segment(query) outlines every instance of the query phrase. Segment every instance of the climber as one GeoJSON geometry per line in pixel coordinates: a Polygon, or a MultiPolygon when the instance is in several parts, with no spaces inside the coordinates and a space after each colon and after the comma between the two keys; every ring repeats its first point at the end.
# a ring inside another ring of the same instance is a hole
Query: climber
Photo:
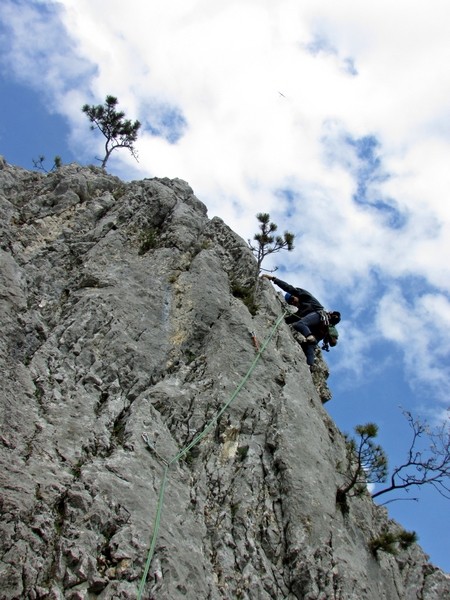
{"type": "Polygon", "coordinates": [[[263,274],[261,278],[270,280],[276,285],[286,292],[285,299],[288,304],[297,308],[297,312],[287,317],[286,322],[292,325],[294,329],[304,336],[305,341],[301,344],[306,356],[307,362],[310,368],[314,365],[315,357],[315,347],[320,340],[324,340],[325,350],[329,345],[334,346],[337,342],[337,331],[334,326],[340,322],[341,314],[337,311],[327,312],[317,299],[304,289],[294,287],[270,274],[263,274]]]}

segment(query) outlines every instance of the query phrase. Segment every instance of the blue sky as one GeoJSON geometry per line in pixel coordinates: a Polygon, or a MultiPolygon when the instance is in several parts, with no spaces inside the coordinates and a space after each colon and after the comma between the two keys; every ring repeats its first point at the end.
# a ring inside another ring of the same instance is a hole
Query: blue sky
{"type": "MultiPolygon", "coordinates": [[[[450,6],[446,0],[413,6],[408,1],[365,3],[352,0],[314,2],[231,0],[173,0],[169,3],[135,0],[125,15],[122,0],[109,0],[107,12],[101,0],[2,0],[0,11],[0,153],[10,163],[32,169],[34,159],[45,154],[49,169],[56,154],[65,162],[98,163],[103,141],[91,132],[81,105],[102,102],[107,94],[116,95],[127,117],[143,122],[137,146],[139,162],[125,152],[114,153],[107,170],[128,180],[155,176],[184,178],[208,207],[210,216],[219,215],[246,240],[257,231],[256,212],[269,212],[280,229],[297,234],[295,251],[272,256],[280,277],[313,293],[329,308],[341,309],[340,344],[325,356],[331,367],[330,385],[334,398],[325,406],[342,430],[351,433],[355,425],[371,421],[379,425],[379,443],[386,449],[392,466],[403,462],[411,434],[401,409],[436,423],[448,418],[450,371],[450,235],[450,126],[448,102],[450,91],[448,27],[450,6]]],[[[433,562],[450,572],[448,501],[431,489],[410,493],[421,500],[389,503],[390,515],[418,535],[420,543],[433,562]]],[[[400,495],[380,497],[381,503],[400,495]]]]}

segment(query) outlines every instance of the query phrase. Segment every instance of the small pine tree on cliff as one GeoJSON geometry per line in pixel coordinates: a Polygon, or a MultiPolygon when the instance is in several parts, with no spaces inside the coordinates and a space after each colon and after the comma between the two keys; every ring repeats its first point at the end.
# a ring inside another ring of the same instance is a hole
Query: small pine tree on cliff
{"type": "MultiPolygon", "coordinates": [[[[430,485],[446,499],[450,499],[450,420],[447,416],[440,424],[433,428],[426,423],[415,417],[408,411],[403,411],[412,430],[412,438],[404,462],[393,469],[389,485],[371,494],[375,498],[395,490],[403,490],[408,491],[412,488],[418,488],[425,485],[430,485]]],[[[378,427],[372,423],[357,426],[355,430],[359,437],[358,441],[346,437],[347,458],[345,472],[345,483],[337,490],[337,502],[345,507],[347,496],[352,495],[357,495],[364,492],[367,483],[380,483],[386,481],[388,474],[387,458],[382,448],[373,441],[378,432],[378,427]]],[[[418,498],[408,498],[412,500],[418,500],[418,498]]]]}
{"type": "Polygon", "coordinates": [[[44,155],[40,155],[38,159],[32,159],[34,167],[39,170],[43,171],[46,173],[48,173],[58,169],[62,166],[62,160],[60,156],[55,156],[53,163],[53,164],[50,169],[47,169],[44,165],[45,160],[46,160],[44,155]]]}
{"type": "Polygon", "coordinates": [[[95,106],[86,104],[82,107],[82,111],[86,114],[92,124],[91,130],[99,129],[106,139],[105,146],[105,155],[102,161],[101,167],[105,169],[108,160],[113,150],[117,148],[128,148],[135,159],[137,160],[136,152],[134,146],[141,124],[138,120],[133,121],[124,118],[126,113],[115,110],[119,102],[115,96],[107,95],[104,105],[95,106]]]}
{"type": "Polygon", "coordinates": [[[378,435],[378,428],[376,424],[372,423],[366,423],[368,424],[355,426],[355,430],[359,437],[358,441],[347,437],[346,443],[347,457],[347,463],[345,471],[346,482],[337,490],[337,502],[344,507],[348,496],[352,491],[352,495],[361,495],[366,489],[367,483],[371,483],[382,482],[386,480],[388,469],[388,463],[387,458],[381,446],[375,444],[373,440],[378,435]]]}
{"type": "Polygon", "coordinates": [[[265,257],[273,253],[279,252],[284,249],[291,251],[294,249],[294,241],[295,235],[287,231],[284,232],[283,236],[274,235],[278,228],[276,224],[270,221],[270,215],[267,213],[259,213],[255,216],[258,219],[260,232],[255,234],[253,239],[256,244],[249,240],[248,241],[249,246],[253,253],[257,261],[257,265],[254,288],[254,296],[255,298],[258,290],[259,278],[262,263],[265,257]]]}

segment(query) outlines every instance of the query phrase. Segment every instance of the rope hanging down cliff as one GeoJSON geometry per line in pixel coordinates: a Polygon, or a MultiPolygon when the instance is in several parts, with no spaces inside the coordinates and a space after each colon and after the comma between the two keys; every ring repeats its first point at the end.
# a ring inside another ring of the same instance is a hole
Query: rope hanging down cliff
{"type": "MultiPolygon", "coordinates": [[[[176,463],[204,438],[235,399],[249,378],[270,341],[281,323],[288,312],[284,311],[277,319],[271,330],[262,344],[259,348],[255,345],[258,351],[253,361],[248,370],[234,391],[229,399],[196,437],[185,447],[176,454],[173,458],[168,461],[164,460],[160,455],[156,453],[155,449],[149,441],[147,436],[143,433],[143,438],[151,451],[155,453],[165,464],[164,470],[161,482],[152,536],[144,570],[138,590],[137,600],[141,600],[154,552],[158,535],[165,492],[169,471],[172,465],[176,463]]],[[[252,339],[256,339],[252,331],[252,339]]]]}

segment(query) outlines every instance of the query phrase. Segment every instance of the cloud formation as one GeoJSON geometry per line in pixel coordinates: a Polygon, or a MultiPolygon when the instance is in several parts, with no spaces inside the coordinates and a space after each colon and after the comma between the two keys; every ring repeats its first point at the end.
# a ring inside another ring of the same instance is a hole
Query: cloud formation
{"type": "Polygon", "coordinates": [[[144,124],[137,144],[139,164],[125,153],[115,155],[110,164],[123,177],[164,176],[185,178],[213,215],[219,215],[246,240],[256,231],[255,213],[268,211],[281,228],[297,234],[296,251],[284,257],[282,273],[294,283],[310,288],[328,304],[339,304],[347,315],[348,347],[341,352],[338,368],[353,368],[355,349],[368,358],[371,345],[383,339],[403,349],[405,376],[433,387],[436,397],[445,396],[450,381],[448,344],[434,342],[450,321],[450,172],[448,168],[450,137],[448,114],[450,45],[447,28],[450,12],[448,0],[435,0],[431,5],[383,1],[367,4],[352,0],[299,3],[295,0],[264,1],[174,0],[168,3],[135,0],[125,7],[122,1],[83,0],[21,2],[4,0],[0,12],[4,24],[3,65],[46,95],[52,108],[65,116],[71,125],[73,152],[88,163],[100,152],[101,139],[90,136],[79,107],[86,103],[101,103],[107,94],[115,95],[127,116],[144,124]]]}

